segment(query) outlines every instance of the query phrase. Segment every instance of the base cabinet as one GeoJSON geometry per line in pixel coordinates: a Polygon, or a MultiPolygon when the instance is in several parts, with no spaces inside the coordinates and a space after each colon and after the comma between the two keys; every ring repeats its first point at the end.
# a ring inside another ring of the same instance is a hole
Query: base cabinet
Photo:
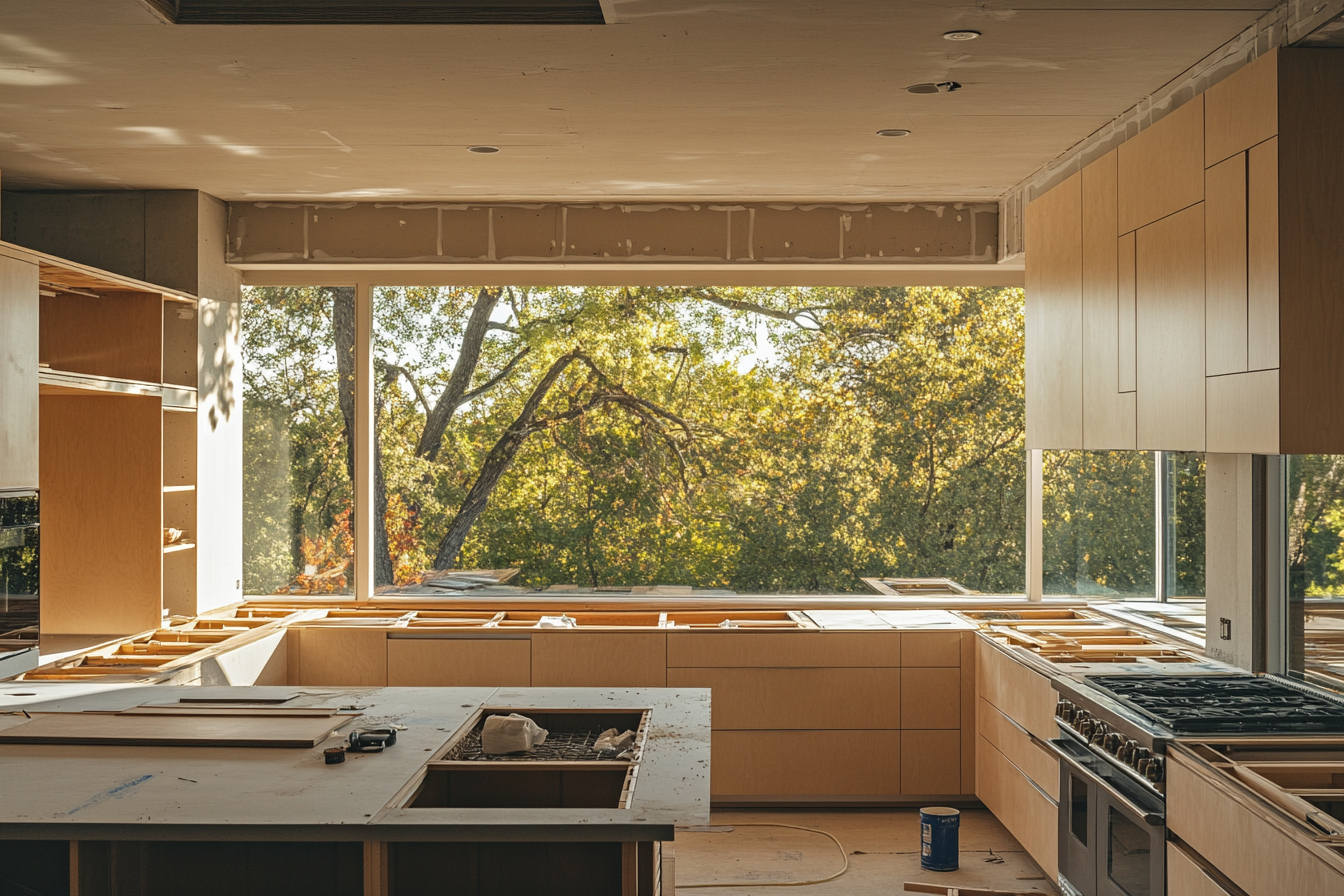
{"type": "Polygon", "coordinates": [[[1166,845],[1167,871],[1167,892],[1175,896],[1243,896],[1242,891],[1227,888],[1213,879],[1200,862],[1191,854],[1189,850],[1178,842],[1169,840],[1166,845]]]}
{"type": "Polygon", "coordinates": [[[982,735],[977,745],[977,795],[1009,832],[1018,840],[1052,881],[1058,877],[1058,804],[1038,787],[982,735]]]}

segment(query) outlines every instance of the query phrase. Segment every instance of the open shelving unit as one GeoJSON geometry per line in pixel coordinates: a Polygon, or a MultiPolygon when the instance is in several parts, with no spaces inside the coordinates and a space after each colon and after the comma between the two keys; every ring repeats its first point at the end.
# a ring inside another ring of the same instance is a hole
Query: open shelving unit
{"type": "Polygon", "coordinates": [[[197,512],[197,300],[191,296],[39,254],[39,441],[42,533],[42,632],[126,634],[157,627],[165,614],[195,615],[197,590],[196,530],[197,512]],[[168,528],[184,533],[166,545],[168,528]]]}

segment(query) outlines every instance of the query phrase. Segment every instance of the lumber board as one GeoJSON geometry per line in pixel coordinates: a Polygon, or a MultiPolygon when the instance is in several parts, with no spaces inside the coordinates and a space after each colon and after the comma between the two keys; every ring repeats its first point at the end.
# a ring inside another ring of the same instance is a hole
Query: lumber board
{"type": "Polygon", "coordinates": [[[122,746],[167,746],[312,747],[324,740],[335,730],[355,718],[359,714],[342,714],[330,717],[285,717],[281,718],[184,716],[174,718],[95,713],[52,713],[35,715],[31,721],[0,731],[0,743],[117,745],[122,746]]]}

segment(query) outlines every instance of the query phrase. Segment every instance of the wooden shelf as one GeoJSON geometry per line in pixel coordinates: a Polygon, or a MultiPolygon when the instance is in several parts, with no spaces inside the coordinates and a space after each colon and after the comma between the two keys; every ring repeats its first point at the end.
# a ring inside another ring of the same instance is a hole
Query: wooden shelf
{"type": "Polygon", "coordinates": [[[85,394],[94,393],[137,396],[162,397],[163,390],[161,384],[144,381],[121,379],[78,373],[47,368],[38,368],[39,394],[85,394]]]}
{"type": "Polygon", "coordinates": [[[188,550],[195,549],[196,545],[194,542],[183,542],[164,546],[163,551],[165,554],[188,550]]]}
{"type": "Polygon", "coordinates": [[[163,487],[163,493],[194,492],[196,488],[195,485],[182,485],[178,486],[167,486],[163,487]]]}

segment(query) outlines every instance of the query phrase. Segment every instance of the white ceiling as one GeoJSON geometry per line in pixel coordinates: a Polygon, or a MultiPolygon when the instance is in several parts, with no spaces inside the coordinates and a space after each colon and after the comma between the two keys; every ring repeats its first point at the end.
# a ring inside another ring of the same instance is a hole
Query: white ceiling
{"type": "Polygon", "coordinates": [[[0,168],[6,189],[195,188],[226,199],[723,200],[992,199],[1252,23],[1273,0],[1024,0],[1015,3],[936,0],[614,0],[617,23],[604,26],[174,26],[161,24],[136,0],[0,0],[0,168]],[[953,94],[909,95],[906,85],[948,79],[965,85],[953,94]],[[942,40],[942,33],[956,27],[981,30],[982,38],[962,44],[942,40]],[[502,152],[483,156],[464,151],[471,144],[498,144],[502,152]],[[877,138],[878,128],[909,128],[909,138],[877,138]]]}

